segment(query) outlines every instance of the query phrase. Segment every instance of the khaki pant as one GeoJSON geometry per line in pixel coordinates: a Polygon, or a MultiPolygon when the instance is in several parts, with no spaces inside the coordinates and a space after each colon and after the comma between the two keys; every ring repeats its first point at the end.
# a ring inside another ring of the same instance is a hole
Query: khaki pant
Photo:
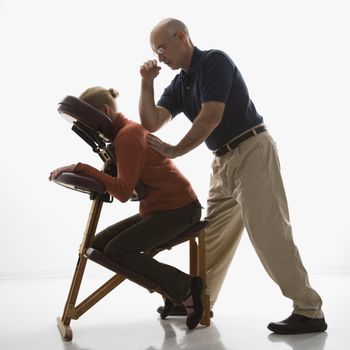
{"type": "Polygon", "coordinates": [[[293,241],[292,230],[289,220],[288,206],[280,171],[280,167],[275,142],[267,131],[247,139],[233,150],[220,157],[215,157],[212,166],[212,171],[208,203],[208,213],[207,218],[209,225],[206,231],[207,263],[207,285],[213,307],[217,298],[232,259],[240,240],[243,229],[245,227],[256,252],[269,276],[277,283],[285,296],[293,300],[295,313],[310,317],[322,318],[323,314],[321,310],[322,300],[315,290],[310,286],[307,273],[302,263],[298,250],[293,241]]]}

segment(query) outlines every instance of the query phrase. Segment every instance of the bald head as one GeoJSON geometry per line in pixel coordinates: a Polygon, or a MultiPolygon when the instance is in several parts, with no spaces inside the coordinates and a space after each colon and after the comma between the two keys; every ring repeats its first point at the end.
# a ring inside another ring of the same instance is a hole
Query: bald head
{"type": "Polygon", "coordinates": [[[187,34],[189,37],[189,33],[188,30],[186,26],[182,21],[172,18],[166,18],[168,19],[164,19],[157,24],[153,29],[151,33],[151,37],[153,33],[161,31],[162,32],[168,33],[170,36],[177,32],[183,32],[187,34]]]}
{"type": "Polygon", "coordinates": [[[157,54],[160,62],[163,62],[173,69],[184,68],[182,69],[187,69],[190,63],[194,46],[190,38],[188,30],[186,26],[182,21],[172,18],[166,18],[159,22],[152,30],[150,34],[150,42],[152,50],[157,54]]]}

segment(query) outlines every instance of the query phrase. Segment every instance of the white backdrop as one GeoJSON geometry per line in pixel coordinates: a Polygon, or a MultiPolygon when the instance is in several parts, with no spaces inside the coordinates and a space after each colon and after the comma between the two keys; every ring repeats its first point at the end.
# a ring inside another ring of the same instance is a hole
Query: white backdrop
{"type": "MultiPolygon", "coordinates": [[[[73,269],[91,203],[86,195],[62,188],[47,180],[50,171],[58,166],[83,161],[100,168],[102,164],[86,144],[70,130],[70,125],[57,114],[57,103],[66,95],[78,95],[89,86],[116,87],[120,91],[119,107],[128,118],[139,121],[137,108],[140,85],[139,64],[152,57],[148,36],[153,26],[165,17],[177,17],[187,24],[194,43],[201,49],[217,48],[226,51],[234,60],[244,77],[253,100],[278,145],[283,175],[288,198],[295,240],[309,272],[350,272],[350,259],[348,251],[350,245],[349,200],[349,92],[350,70],[349,38],[350,26],[346,1],[221,0],[211,1],[178,1],[174,3],[155,0],[151,2],[66,0],[50,1],[0,0],[0,42],[1,157],[0,258],[0,278],[70,275],[73,269]]],[[[207,194],[212,154],[202,146],[175,162],[190,180],[204,205],[207,194]]],[[[116,201],[103,207],[99,229],[136,212],[137,203],[122,204],[116,201]]],[[[233,265],[241,270],[261,268],[245,234],[233,265]]],[[[157,135],[175,144],[191,126],[185,116],[179,116],[157,135]]],[[[184,246],[163,255],[163,260],[182,266],[187,264],[187,252],[184,246]]],[[[175,73],[164,66],[156,82],[157,98],[175,73]]]]}

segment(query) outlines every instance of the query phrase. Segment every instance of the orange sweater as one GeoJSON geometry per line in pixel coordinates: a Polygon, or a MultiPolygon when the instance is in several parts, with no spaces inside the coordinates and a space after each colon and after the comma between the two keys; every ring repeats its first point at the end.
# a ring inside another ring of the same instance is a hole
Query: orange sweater
{"type": "Polygon", "coordinates": [[[126,202],[131,196],[136,185],[139,180],[147,187],[147,196],[140,203],[139,211],[142,217],[146,217],[153,212],[179,208],[187,205],[194,201],[197,197],[189,182],[180,172],[171,160],[160,155],[149,146],[146,140],[147,130],[141,125],[129,120],[119,113],[115,123],[116,135],[113,141],[117,163],[117,177],[113,177],[86,164],[78,163],[74,170],[77,173],[94,178],[103,183],[108,193],[122,202],[126,202]]]}

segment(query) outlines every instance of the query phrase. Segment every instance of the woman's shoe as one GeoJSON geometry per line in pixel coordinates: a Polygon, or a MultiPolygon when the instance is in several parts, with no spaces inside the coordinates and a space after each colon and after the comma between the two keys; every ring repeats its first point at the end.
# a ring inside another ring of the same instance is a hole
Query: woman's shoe
{"type": "Polygon", "coordinates": [[[172,301],[168,298],[165,298],[164,301],[164,305],[161,312],[160,313],[161,319],[165,319],[169,314],[171,309],[172,309],[174,305],[172,301]]]}
{"type": "Polygon", "coordinates": [[[199,323],[201,319],[203,311],[203,306],[201,300],[201,296],[203,289],[203,283],[200,277],[192,277],[191,282],[190,292],[184,299],[185,301],[188,297],[192,296],[193,301],[193,305],[187,305],[183,304],[186,309],[188,315],[186,320],[186,324],[189,329],[194,329],[199,323]]]}
{"type": "Polygon", "coordinates": [[[168,316],[187,316],[187,314],[186,309],[182,303],[180,304],[173,304],[173,306],[171,308],[167,307],[164,311],[165,306],[166,305],[157,307],[157,312],[160,314],[162,319],[164,319],[168,316]]]}

